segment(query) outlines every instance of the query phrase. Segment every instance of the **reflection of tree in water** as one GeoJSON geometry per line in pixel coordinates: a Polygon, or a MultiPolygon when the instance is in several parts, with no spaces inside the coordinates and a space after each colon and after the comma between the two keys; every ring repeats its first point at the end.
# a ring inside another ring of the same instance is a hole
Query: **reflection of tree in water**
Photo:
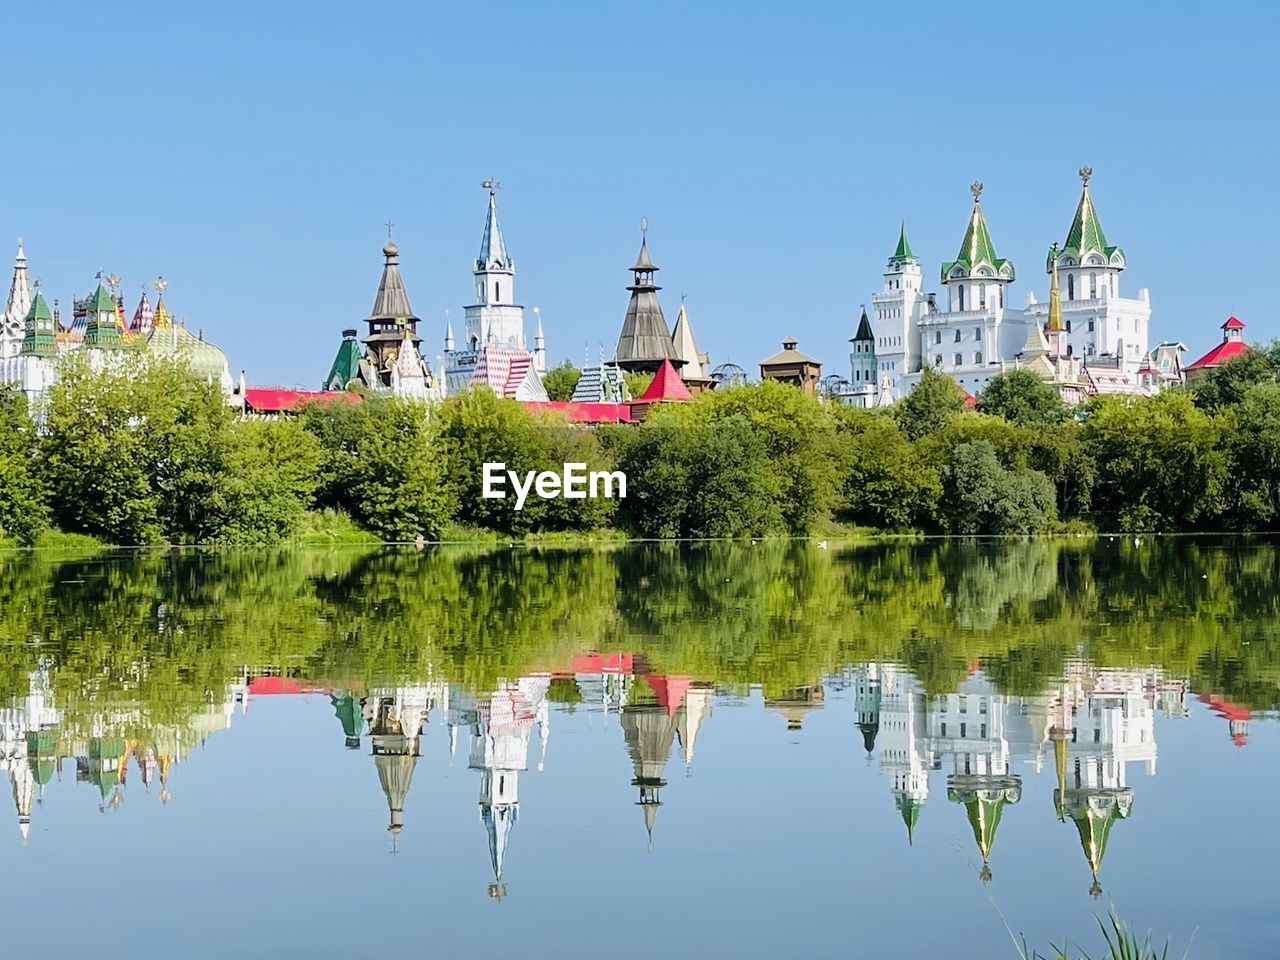
{"type": "Polygon", "coordinates": [[[1253,708],[1280,704],[1280,566],[1273,543],[1172,538],[1065,540],[881,542],[822,552],[806,542],[638,544],[603,549],[447,548],[422,550],[346,548],[240,552],[162,551],[108,553],[76,558],[13,554],[0,558],[0,693],[20,695],[38,661],[45,661],[53,694],[70,715],[117,700],[141,705],[146,725],[182,724],[246,670],[319,680],[390,684],[430,675],[489,690],[498,679],[561,666],[588,649],[642,652],[658,669],[738,689],[757,683],[773,698],[848,664],[870,659],[906,663],[929,691],[949,689],[978,661],[999,685],[1031,692],[1060,669],[1065,658],[1082,653],[1102,664],[1156,663],[1203,680],[1200,686],[1253,708]]]}

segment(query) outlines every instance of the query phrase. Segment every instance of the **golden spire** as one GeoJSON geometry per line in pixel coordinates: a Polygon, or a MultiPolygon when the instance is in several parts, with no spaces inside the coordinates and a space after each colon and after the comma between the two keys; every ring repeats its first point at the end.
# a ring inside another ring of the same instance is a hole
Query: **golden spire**
{"type": "Polygon", "coordinates": [[[1051,266],[1051,282],[1049,294],[1049,303],[1048,320],[1046,326],[1046,332],[1061,332],[1064,328],[1061,314],[1060,295],[1057,266],[1058,250],[1056,242],[1050,252],[1051,266]]]}

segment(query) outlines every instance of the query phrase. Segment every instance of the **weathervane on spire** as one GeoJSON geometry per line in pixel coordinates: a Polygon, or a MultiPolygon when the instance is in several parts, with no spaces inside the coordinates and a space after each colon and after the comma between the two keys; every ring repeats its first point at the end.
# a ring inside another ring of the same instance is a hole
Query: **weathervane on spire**
{"type": "Polygon", "coordinates": [[[979,201],[980,196],[984,188],[984,183],[976,181],[970,185],[970,189],[975,201],[975,203],[979,201]]]}
{"type": "Polygon", "coordinates": [[[120,283],[120,276],[113,274],[108,274],[105,278],[110,288],[114,296],[120,283]]]}
{"type": "Polygon", "coordinates": [[[1091,166],[1086,165],[1081,167],[1077,172],[1086,188],[1089,181],[1092,177],[1093,171],[1091,166]]]}
{"type": "Polygon", "coordinates": [[[163,276],[158,276],[152,285],[153,285],[159,297],[162,297],[164,292],[168,285],[168,281],[163,278],[163,276]]]}
{"type": "Polygon", "coordinates": [[[642,238],[647,234],[648,224],[647,217],[642,217],[641,220],[640,225],[642,233],[642,238]]]}
{"type": "Polygon", "coordinates": [[[501,182],[495,179],[487,179],[482,181],[481,185],[483,189],[487,189],[492,197],[494,196],[496,191],[501,188],[501,182]]]}

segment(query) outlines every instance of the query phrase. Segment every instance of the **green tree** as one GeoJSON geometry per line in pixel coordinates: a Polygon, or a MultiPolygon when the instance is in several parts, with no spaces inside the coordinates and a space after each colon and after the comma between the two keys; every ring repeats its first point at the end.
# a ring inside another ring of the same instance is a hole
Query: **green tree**
{"type": "Polygon", "coordinates": [[[60,369],[60,380],[49,391],[41,463],[57,518],[63,529],[99,536],[113,543],[198,542],[215,537],[222,520],[215,506],[230,450],[232,413],[218,387],[192,374],[184,365],[121,352],[111,365],[95,371],[80,357],[66,359],[60,369]]]}
{"type": "Polygon", "coordinates": [[[1191,381],[1190,390],[1197,407],[1209,413],[1214,413],[1224,408],[1240,403],[1251,388],[1259,383],[1276,382],[1278,368],[1269,348],[1257,348],[1251,347],[1219,366],[1198,375],[1191,381]]]}
{"type": "Polygon", "coordinates": [[[36,432],[29,414],[28,402],[22,391],[11,385],[0,385],[0,537],[11,537],[22,543],[31,543],[48,524],[49,516],[46,493],[35,463],[37,448],[36,432]]]}
{"type": "Polygon", "coordinates": [[[1016,369],[996,374],[983,390],[977,402],[978,411],[1002,417],[1020,426],[1038,428],[1059,423],[1067,418],[1069,410],[1056,389],[1042,380],[1029,369],[1016,369]]]}
{"type": "Polygon", "coordinates": [[[965,393],[954,380],[929,365],[925,365],[921,372],[921,377],[904,399],[894,406],[894,414],[908,439],[915,440],[941,429],[966,408],[965,393]]]}
{"type": "Polygon", "coordinates": [[[929,525],[932,521],[941,489],[940,472],[925,461],[918,447],[909,442],[894,418],[883,413],[838,406],[835,411],[841,446],[842,497],[840,511],[842,517],[857,523],[894,528],[929,525]]]}
{"type": "Polygon", "coordinates": [[[632,399],[637,399],[648,389],[654,378],[654,374],[624,371],[622,376],[632,399]]]}
{"type": "Polygon", "coordinates": [[[1092,452],[1084,440],[1084,428],[1077,420],[1071,419],[1059,423],[1045,426],[1032,433],[1028,465],[1048,477],[1055,487],[1059,515],[1063,517],[1088,513],[1091,508],[1092,493],[1097,471],[1092,452]]]}
{"type": "Polygon", "coordinates": [[[238,543],[273,543],[286,538],[296,531],[313,499],[323,459],[319,441],[296,419],[275,419],[263,421],[250,420],[235,424],[225,479],[217,497],[223,511],[216,538],[220,541],[238,543]]]}
{"type": "Polygon", "coordinates": [[[1280,522],[1280,383],[1262,383],[1251,388],[1237,408],[1234,428],[1231,432],[1232,476],[1236,491],[1237,512],[1243,525],[1249,528],[1264,527],[1275,529],[1280,522]]]}
{"type": "Polygon", "coordinates": [[[1031,532],[1042,530],[1056,519],[1054,487],[1042,473],[1030,470],[1009,470],[1001,464],[993,445],[987,441],[959,443],[943,473],[943,491],[941,514],[945,528],[950,532],[964,534],[1031,532]]]}
{"type": "Polygon", "coordinates": [[[1124,529],[1189,530],[1210,524],[1223,513],[1228,461],[1220,442],[1220,424],[1194,405],[1184,391],[1167,391],[1153,397],[1100,397],[1089,403],[1084,426],[1084,443],[1098,470],[1092,504],[1124,529]]]}
{"type": "Polygon", "coordinates": [[[321,454],[316,500],[320,505],[346,510],[363,526],[385,540],[437,539],[456,510],[456,489],[449,472],[446,443],[429,404],[400,398],[372,397],[356,403],[331,402],[312,404],[302,412],[302,427],[316,438],[321,454]]]}
{"type": "Polygon", "coordinates": [[[542,377],[542,381],[551,401],[567,401],[571,399],[574,390],[581,376],[581,371],[567,359],[548,370],[542,377]]]}
{"type": "Polygon", "coordinates": [[[810,532],[819,521],[826,518],[840,501],[840,453],[833,414],[821,401],[789,385],[772,380],[758,384],[711,393],[690,404],[694,419],[711,428],[730,418],[741,417],[749,423],[763,444],[765,480],[764,489],[771,491],[774,502],[769,509],[781,515],[788,531],[799,536],[810,532]]]}
{"type": "Polygon", "coordinates": [[[536,415],[518,401],[496,397],[490,392],[479,388],[447,402],[440,411],[441,435],[446,444],[449,475],[458,487],[458,519],[465,524],[513,535],[567,529],[585,529],[600,525],[608,517],[613,505],[602,499],[542,499],[532,492],[518,511],[516,498],[508,481],[504,499],[483,499],[483,464],[500,462],[523,478],[529,472],[562,471],[564,462],[586,463],[588,472],[612,469],[594,434],[569,424],[562,416],[536,415]]]}
{"type": "Polygon", "coordinates": [[[709,428],[688,405],[659,406],[635,431],[620,456],[619,465],[628,478],[628,496],[619,510],[627,530],[649,538],[732,537],[773,533],[784,528],[777,501],[769,487],[770,471],[764,443],[759,433],[743,415],[730,415],[709,428]]]}

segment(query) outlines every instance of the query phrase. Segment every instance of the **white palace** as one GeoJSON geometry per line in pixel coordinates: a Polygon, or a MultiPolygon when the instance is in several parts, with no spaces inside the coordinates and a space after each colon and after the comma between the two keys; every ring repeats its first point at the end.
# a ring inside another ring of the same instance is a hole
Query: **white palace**
{"type": "Polygon", "coordinates": [[[975,397],[1000,371],[1027,366],[1056,386],[1069,403],[1100,393],[1153,393],[1180,379],[1180,344],[1170,342],[1149,348],[1150,298],[1145,287],[1134,298],[1121,296],[1120,276],[1127,263],[1124,251],[1106,239],[1089,191],[1090,167],[1079,170],[1084,187],[1064,244],[1051,247],[1044,266],[1051,279],[1050,298],[1041,302],[1029,291],[1023,306],[1013,306],[1008,288],[1017,279],[1013,262],[997,253],[981,208],[982,183],[972,184],[974,202],[956,258],[941,264],[940,279],[944,293],[925,292],[922,266],[906,239],[905,225],[885,270],[882,290],[873,293],[870,319],[865,311],[851,344],[851,400],[864,407],[902,399],[919,379],[925,364],[946,373],[975,397]]]}

